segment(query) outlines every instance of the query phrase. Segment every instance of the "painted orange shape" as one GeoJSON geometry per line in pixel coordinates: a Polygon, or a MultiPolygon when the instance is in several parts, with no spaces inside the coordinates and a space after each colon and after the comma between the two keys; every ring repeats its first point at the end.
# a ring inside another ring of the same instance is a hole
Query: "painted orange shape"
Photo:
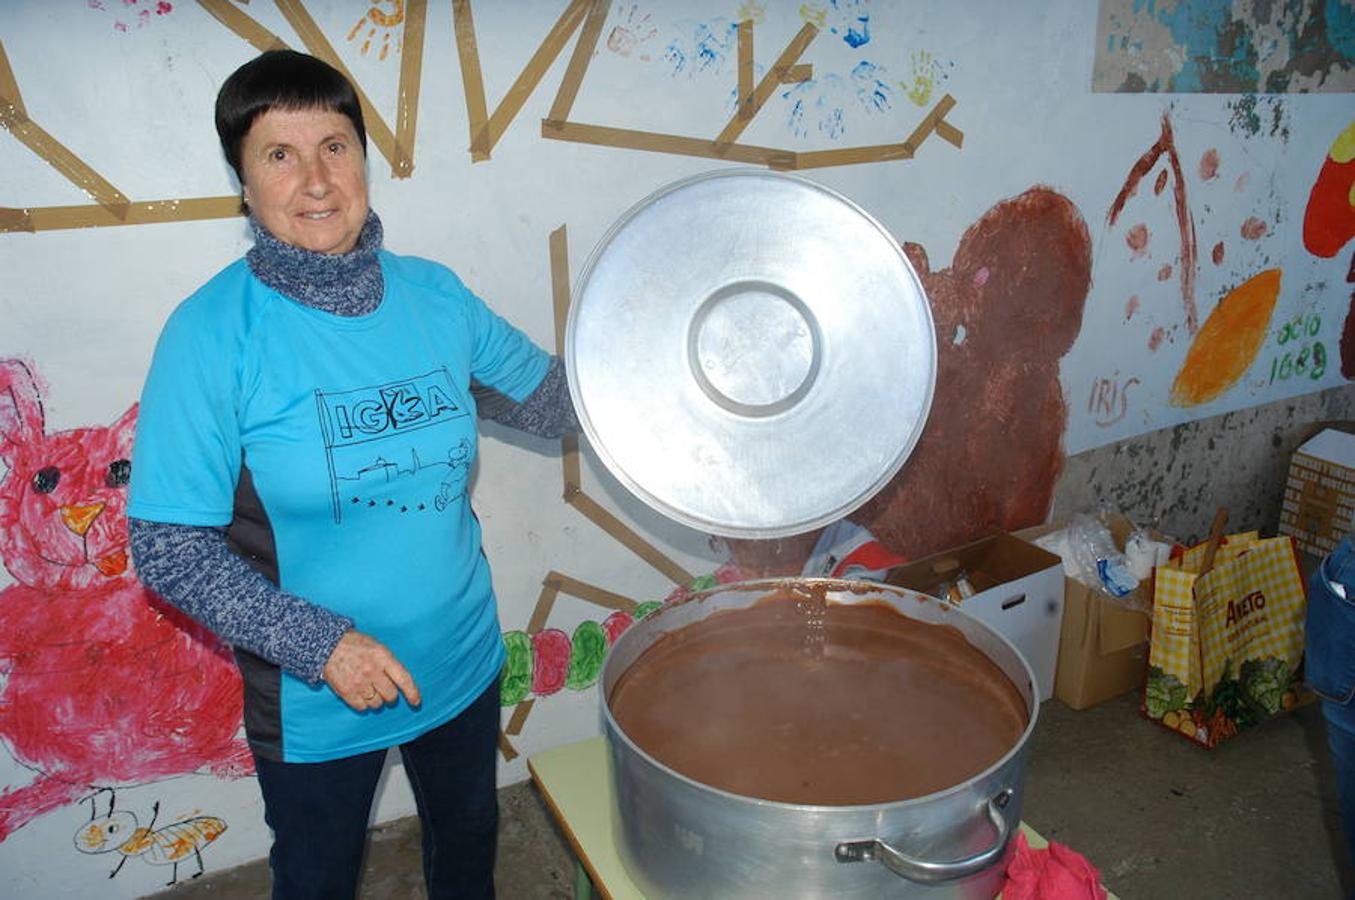
{"type": "Polygon", "coordinates": [[[1282,270],[1269,268],[1230,291],[1211,313],[1193,342],[1171,388],[1170,402],[1177,407],[1190,407],[1209,402],[1231,388],[1253,362],[1263,343],[1279,294],[1282,270]]]}
{"type": "Polygon", "coordinates": [[[1313,185],[1305,212],[1303,227],[1304,246],[1313,254],[1326,258],[1334,257],[1355,234],[1355,121],[1352,121],[1334,141],[1313,185]]]}
{"type": "Polygon", "coordinates": [[[105,506],[102,502],[91,504],[74,504],[61,507],[60,512],[63,522],[75,535],[84,536],[105,506]]]}

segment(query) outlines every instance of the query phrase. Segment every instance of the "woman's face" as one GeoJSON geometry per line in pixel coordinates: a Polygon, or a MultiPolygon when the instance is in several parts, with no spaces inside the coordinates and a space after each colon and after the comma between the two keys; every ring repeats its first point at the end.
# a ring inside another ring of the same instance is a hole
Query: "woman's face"
{"type": "Polygon", "coordinates": [[[338,254],[353,250],[368,214],[368,202],[363,148],[350,119],[342,113],[316,109],[289,110],[271,109],[259,116],[245,135],[241,149],[244,198],[254,216],[281,242],[319,253],[338,254]]]}

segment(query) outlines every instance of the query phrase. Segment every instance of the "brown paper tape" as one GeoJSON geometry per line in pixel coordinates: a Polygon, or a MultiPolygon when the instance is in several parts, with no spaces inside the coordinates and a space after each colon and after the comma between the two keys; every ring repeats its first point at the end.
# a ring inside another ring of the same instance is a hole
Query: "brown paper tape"
{"type": "Polygon", "coordinates": [[[795,154],[793,168],[800,170],[826,167],[911,159],[917,150],[934,131],[956,147],[962,146],[963,133],[943,120],[943,116],[956,104],[954,98],[945,94],[904,142],[894,144],[847,148],[836,150],[804,152],[795,154]]]}
{"type": "Polygon", "coordinates": [[[694,577],[649,544],[628,526],[585,493],[579,492],[566,500],[569,504],[580,511],[583,515],[640,558],[678,585],[687,585],[694,577]]]}
{"type": "Polygon", "coordinates": [[[3,41],[0,41],[0,126],[9,129],[29,121],[28,115],[23,103],[17,81],[5,51],[3,41]]]}
{"type": "Polygon", "coordinates": [[[562,439],[563,492],[561,497],[568,503],[581,492],[581,468],[578,441],[578,434],[567,434],[562,439]]]}
{"type": "Polygon", "coordinates": [[[525,629],[527,634],[532,635],[539,633],[545,626],[551,612],[559,590],[559,574],[552,569],[543,580],[543,587],[534,606],[532,615],[525,629]]]}
{"type": "Polygon", "coordinates": [[[804,152],[796,153],[792,165],[786,168],[798,170],[911,159],[914,154],[914,149],[908,142],[894,144],[847,148],[837,150],[804,152]]]}
{"type": "Polygon", "coordinates": [[[395,136],[362,89],[357,79],[352,75],[300,0],[275,0],[280,11],[300,37],[309,52],[337,69],[353,84],[358,96],[367,133],[373,142],[391,165],[393,177],[408,178],[414,167],[410,161],[407,171],[401,171],[399,162],[405,151],[396,145],[395,136]]]}
{"type": "Polygon", "coordinates": [[[420,89],[422,80],[422,60],[426,27],[427,0],[406,0],[401,67],[397,98],[395,138],[396,159],[393,164],[398,177],[411,177],[414,167],[414,152],[420,89]]]}
{"type": "Polygon", "coordinates": [[[951,95],[947,94],[941,97],[921,123],[910,136],[909,141],[913,143],[915,148],[920,145],[932,131],[939,131],[944,123],[946,134],[942,137],[958,147],[962,142],[963,134],[948,123],[943,122],[945,116],[957,103],[951,95]]]}
{"type": "MultiPolygon", "coordinates": [[[[592,0],[573,0],[552,28],[487,121],[472,132],[471,150],[473,160],[487,159],[492,149],[561,51],[568,39],[583,21],[592,0]]],[[[467,67],[467,58],[473,58],[473,67],[479,75],[478,51],[473,41],[467,46],[459,48],[464,73],[467,67]]],[[[463,39],[463,29],[458,22],[457,38],[459,45],[463,39]]],[[[481,97],[479,102],[483,105],[483,78],[479,78],[481,97]]],[[[470,4],[467,0],[464,10],[469,14],[470,4]]],[[[471,19],[467,14],[465,21],[470,24],[471,19]]],[[[466,30],[473,30],[473,25],[468,25],[466,30]]],[[[468,81],[466,91],[472,90],[468,81]]]]}
{"type": "Polygon", "coordinates": [[[136,225],[227,218],[240,215],[240,198],[236,195],[219,197],[133,202],[128,205],[124,216],[119,217],[103,206],[93,205],[28,208],[0,208],[0,233],[13,232],[30,232],[124,225],[136,225]]]}
{"type": "Polygon", "coordinates": [[[738,111],[716,138],[715,143],[722,148],[733,143],[782,82],[788,71],[818,34],[818,28],[806,22],[801,29],[793,38],[755,88],[750,102],[741,103],[738,111]]]}
{"type": "Polygon", "coordinates": [[[733,143],[721,149],[708,139],[692,138],[674,135],[576,123],[542,120],[542,134],[545,138],[620,148],[732,161],[783,168],[793,167],[795,153],[786,150],[733,143]]]}
{"type": "MultiPolygon", "coordinates": [[[[354,86],[362,110],[367,133],[378,149],[391,165],[393,177],[406,178],[413,172],[412,152],[413,142],[412,123],[416,114],[408,109],[397,109],[397,119],[410,118],[411,128],[408,143],[400,143],[323,33],[299,0],[275,0],[280,11],[300,37],[307,50],[340,71],[354,86]]],[[[198,0],[199,4],[224,25],[261,51],[276,49],[287,49],[288,45],[227,0],[198,0]]],[[[420,27],[417,55],[421,64],[422,36],[420,27]]],[[[401,97],[403,101],[404,76],[402,68],[401,97]]]]}
{"type": "Polygon", "coordinates": [[[738,116],[742,119],[749,120],[753,117],[752,98],[754,87],[754,46],[753,23],[750,19],[739,22],[738,30],[738,116]]]}
{"type": "Polygon", "coordinates": [[[563,225],[552,232],[549,237],[550,266],[555,330],[555,350],[557,355],[563,356],[567,321],[570,302],[570,277],[568,261],[567,228],[563,225]]]}
{"type": "Polygon", "coordinates": [[[288,45],[259,24],[228,0],[198,0],[199,5],[229,29],[244,39],[261,52],[276,49],[288,49],[288,45]]]}
{"type": "Polygon", "coordinates": [[[489,158],[488,150],[477,144],[478,136],[484,131],[488,118],[482,72],[480,67],[476,36],[470,0],[453,0],[452,7],[455,39],[462,76],[463,87],[468,117],[473,162],[489,158]]]}
{"type": "Polygon", "coordinates": [[[549,119],[564,120],[568,118],[583,78],[590,63],[610,6],[609,0],[592,0],[582,31],[550,110],[549,119]]]}
{"type": "Polygon", "coordinates": [[[604,608],[628,612],[632,612],[638,606],[638,602],[626,596],[618,594],[556,572],[551,572],[558,583],[558,590],[562,592],[604,608]]]}
{"type": "Polygon", "coordinates": [[[963,133],[948,122],[943,120],[936,123],[936,134],[957,148],[962,147],[963,139],[963,133]]]}
{"type": "Polygon", "coordinates": [[[505,760],[510,762],[516,758],[519,754],[501,729],[498,738],[498,747],[505,760]]]}
{"type": "MultiPolygon", "coordinates": [[[[565,336],[570,299],[570,283],[566,226],[562,225],[550,234],[549,240],[551,277],[555,335],[555,347],[557,355],[563,357],[565,336]]],[[[562,437],[563,499],[567,502],[581,491],[581,468],[577,434],[567,434],[562,437]]]]}
{"type": "MultiPolygon", "coordinates": [[[[528,698],[516,706],[504,731],[506,735],[516,736],[520,734],[533,707],[535,698],[528,698]]],[[[514,756],[518,755],[514,749],[514,756]]]]}
{"type": "Polygon", "coordinates": [[[122,224],[126,219],[130,202],[126,196],[36,123],[28,122],[9,130],[26,146],[55,169],[65,178],[93,198],[114,221],[108,224],[122,224]]]}
{"type": "Polygon", "coordinates": [[[604,608],[632,612],[639,603],[628,597],[576,579],[551,569],[543,579],[543,587],[534,607],[533,613],[525,629],[527,634],[535,635],[545,628],[556,599],[561,592],[604,608]]]}
{"type": "Polygon", "coordinates": [[[0,42],[0,126],[10,131],[17,139],[54,168],[64,177],[90,196],[111,215],[120,221],[126,216],[129,199],[48,132],[29,118],[17,83],[2,42],[0,42]]]}

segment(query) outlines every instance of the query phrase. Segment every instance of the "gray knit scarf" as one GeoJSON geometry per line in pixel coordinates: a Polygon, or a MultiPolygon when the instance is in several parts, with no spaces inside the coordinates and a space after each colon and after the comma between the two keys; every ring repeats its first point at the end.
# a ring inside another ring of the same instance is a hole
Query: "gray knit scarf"
{"type": "Polygon", "coordinates": [[[254,274],[269,287],[298,302],[337,315],[351,317],[371,313],[380,305],[385,287],[377,255],[383,243],[383,230],[379,217],[370,210],[354,249],[344,254],[321,254],[288,244],[273,236],[252,214],[248,220],[255,237],[255,244],[246,255],[247,263],[254,274]]]}

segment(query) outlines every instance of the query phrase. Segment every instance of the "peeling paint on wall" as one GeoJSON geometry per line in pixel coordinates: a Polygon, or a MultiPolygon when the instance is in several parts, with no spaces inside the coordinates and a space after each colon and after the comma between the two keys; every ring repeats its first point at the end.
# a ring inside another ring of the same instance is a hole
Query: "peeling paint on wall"
{"type": "Polygon", "coordinates": [[[1283,3],[1228,3],[1202,0],[1100,0],[1092,90],[1102,92],[1218,93],[1348,91],[1355,89],[1355,5],[1347,0],[1305,0],[1283,3]]]}
{"type": "Polygon", "coordinates": [[[1191,544],[1206,537],[1217,506],[1228,506],[1230,530],[1259,529],[1268,534],[1275,532],[1290,458],[1297,447],[1319,429],[1319,423],[1338,421],[1355,422],[1355,387],[1346,386],[1178,425],[1068,456],[1056,488],[1050,518],[1063,521],[1078,512],[1095,511],[1100,501],[1106,500],[1138,524],[1154,524],[1163,532],[1191,544]]]}

